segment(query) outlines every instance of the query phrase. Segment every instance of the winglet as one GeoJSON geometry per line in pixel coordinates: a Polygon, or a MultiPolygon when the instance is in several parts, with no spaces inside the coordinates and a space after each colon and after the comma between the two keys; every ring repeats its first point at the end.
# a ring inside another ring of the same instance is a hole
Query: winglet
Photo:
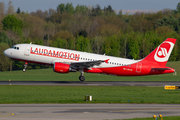
{"type": "Polygon", "coordinates": [[[108,63],[109,59],[105,60],[103,61],[107,63],[108,63]]]}

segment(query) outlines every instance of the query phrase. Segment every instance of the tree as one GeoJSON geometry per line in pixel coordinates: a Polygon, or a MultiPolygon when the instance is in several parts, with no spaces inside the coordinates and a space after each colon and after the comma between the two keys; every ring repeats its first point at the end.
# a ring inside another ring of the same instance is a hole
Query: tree
{"type": "Polygon", "coordinates": [[[5,43],[9,45],[10,47],[12,44],[12,40],[9,38],[8,37],[5,32],[0,32],[0,43],[5,43]]]}
{"type": "Polygon", "coordinates": [[[119,29],[118,31],[117,25],[109,24],[103,24],[102,26],[97,28],[96,31],[96,33],[97,35],[106,36],[118,35],[119,33],[119,29]]]}
{"type": "Polygon", "coordinates": [[[68,41],[69,42],[73,37],[72,33],[71,33],[67,31],[59,31],[61,32],[57,32],[52,38],[53,42],[54,41],[58,38],[64,39],[68,41]]]}
{"type": "Polygon", "coordinates": [[[55,13],[57,12],[53,9],[49,8],[48,13],[48,17],[49,17],[55,13]]]}
{"type": "Polygon", "coordinates": [[[155,21],[155,27],[157,28],[161,26],[166,26],[173,29],[174,31],[179,32],[180,32],[180,20],[179,22],[180,18],[175,18],[175,17],[171,15],[168,17],[164,17],[163,19],[159,19],[155,21]]]}
{"type": "Polygon", "coordinates": [[[57,8],[57,12],[61,12],[60,13],[67,11],[66,10],[65,4],[62,3],[58,5],[57,8]]]}
{"type": "Polygon", "coordinates": [[[87,33],[86,30],[83,30],[79,31],[79,36],[82,36],[86,38],[87,37],[87,33]]]}
{"type": "Polygon", "coordinates": [[[91,52],[90,40],[87,38],[82,37],[84,36],[78,36],[76,40],[76,50],[86,52],[91,52]]]}
{"type": "Polygon", "coordinates": [[[76,13],[80,13],[84,14],[88,13],[88,8],[86,6],[82,5],[80,5],[78,4],[75,8],[74,12],[76,13]]]}
{"type": "Polygon", "coordinates": [[[18,43],[17,42],[19,39],[21,35],[22,37],[23,32],[22,34],[23,23],[22,21],[18,19],[13,15],[7,15],[2,21],[3,25],[3,29],[7,31],[7,34],[10,39],[14,39],[13,40],[12,44],[18,43]]]}
{"type": "Polygon", "coordinates": [[[65,8],[67,13],[72,14],[73,14],[74,8],[72,4],[73,3],[67,3],[65,8]]]}
{"type": "Polygon", "coordinates": [[[145,32],[153,29],[153,25],[151,21],[150,23],[150,20],[148,20],[144,17],[146,16],[145,13],[137,13],[135,14],[131,16],[130,15],[130,20],[129,21],[130,25],[133,29],[135,32],[140,31],[141,32],[145,32]]]}
{"type": "Polygon", "coordinates": [[[115,13],[111,6],[109,4],[108,7],[104,7],[104,12],[106,15],[113,14],[115,13]]]}
{"type": "Polygon", "coordinates": [[[23,26],[23,22],[22,21],[17,19],[14,15],[7,15],[2,21],[3,25],[3,29],[6,30],[12,29],[13,30],[17,31],[22,30],[23,26]]]}
{"type": "Polygon", "coordinates": [[[94,52],[98,54],[105,54],[103,53],[102,52],[103,47],[105,39],[105,38],[101,36],[95,36],[93,40],[92,47],[94,52]]]}
{"type": "Polygon", "coordinates": [[[12,2],[13,1],[9,0],[7,12],[7,15],[14,14],[14,5],[13,7],[12,2]]]}
{"type": "Polygon", "coordinates": [[[44,27],[46,23],[44,20],[37,16],[33,16],[28,14],[19,14],[18,16],[22,21],[23,19],[23,36],[25,36],[25,38],[28,38],[32,40],[30,41],[34,43],[36,40],[43,40],[44,38],[45,33],[46,35],[44,28],[44,27]]]}
{"type": "Polygon", "coordinates": [[[179,14],[180,12],[180,1],[177,5],[176,9],[179,14]]]}
{"type": "Polygon", "coordinates": [[[47,38],[43,40],[47,40],[45,44],[46,45],[50,46],[49,45],[50,36],[54,36],[55,32],[55,26],[52,22],[48,22],[47,24],[46,22],[45,29],[46,36],[45,34],[44,38],[47,38]]]}
{"type": "Polygon", "coordinates": [[[100,6],[101,5],[95,5],[97,6],[93,7],[92,12],[92,16],[96,16],[103,15],[103,11],[100,6]]]}
{"type": "Polygon", "coordinates": [[[5,71],[9,70],[10,66],[10,59],[3,54],[3,51],[8,48],[9,48],[9,45],[6,43],[2,43],[4,42],[0,43],[0,57],[1,55],[0,60],[0,71],[5,71]]]}
{"type": "Polygon", "coordinates": [[[38,10],[35,12],[31,12],[30,14],[34,16],[39,16],[40,18],[46,20],[44,19],[48,18],[49,14],[47,10],[43,12],[42,10],[38,10]]]}
{"type": "Polygon", "coordinates": [[[67,49],[68,44],[66,40],[58,37],[55,41],[52,42],[51,46],[54,47],[63,48],[67,49]]]}
{"type": "Polygon", "coordinates": [[[106,37],[106,39],[104,43],[104,53],[106,53],[108,55],[113,56],[117,56],[117,58],[120,54],[120,42],[116,35],[112,35],[114,36],[106,37]]]}
{"type": "Polygon", "coordinates": [[[127,44],[127,54],[128,52],[127,56],[128,58],[133,59],[139,59],[139,47],[140,49],[139,45],[138,41],[139,42],[136,37],[136,33],[135,32],[131,32],[128,36],[128,37],[127,41],[128,39],[127,44]]]}
{"type": "Polygon", "coordinates": [[[5,7],[4,2],[0,2],[0,17],[3,17],[5,13],[5,7]]]}
{"type": "Polygon", "coordinates": [[[15,12],[18,14],[22,13],[21,12],[20,8],[18,7],[17,11],[15,12]]]}

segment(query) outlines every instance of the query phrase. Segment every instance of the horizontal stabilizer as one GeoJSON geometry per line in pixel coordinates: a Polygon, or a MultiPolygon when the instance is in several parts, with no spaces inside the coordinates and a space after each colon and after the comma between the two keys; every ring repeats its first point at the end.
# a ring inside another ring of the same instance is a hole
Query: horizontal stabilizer
{"type": "Polygon", "coordinates": [[[151,68],[151,70],[156,70],[161,71],[168,70],[172,70],[169,68],[151,68]]]}

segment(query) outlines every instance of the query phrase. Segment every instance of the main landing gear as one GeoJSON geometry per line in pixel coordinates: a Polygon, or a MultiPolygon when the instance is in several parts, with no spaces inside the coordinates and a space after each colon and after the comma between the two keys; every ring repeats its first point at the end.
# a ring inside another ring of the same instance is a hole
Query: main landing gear
{"type": "Polygon", "coordinates": [[[25,72],[28,64],[28,62],[25,62],[23,70],[23,72],[25,72]]]}
{"type": "Polygon", "coordinates": [[[82,75],[84,75],[84,71],[80,71],[81,73],[80,77],[79,75],[79,79],[82,83],[85,79],[86,78],[82,75]]]}

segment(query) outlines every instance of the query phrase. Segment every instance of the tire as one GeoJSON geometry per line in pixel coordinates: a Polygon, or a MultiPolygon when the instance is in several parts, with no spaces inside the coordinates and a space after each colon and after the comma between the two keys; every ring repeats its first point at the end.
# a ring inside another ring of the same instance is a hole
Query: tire
{"type": "Polygon", "coordinates": [[[85,77],[83,76],[79,76],[79,79],[82,83],[85,79],[85,77]]]}

